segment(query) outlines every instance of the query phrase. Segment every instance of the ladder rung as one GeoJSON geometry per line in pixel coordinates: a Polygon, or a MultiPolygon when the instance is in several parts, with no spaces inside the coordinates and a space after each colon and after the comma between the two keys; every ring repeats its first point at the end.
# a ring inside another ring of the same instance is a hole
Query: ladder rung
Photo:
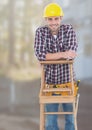
{"type": "Polygon", "coordinates": [[[74,114],[74,112],[46,112],[43,114],[48,115],[49,115],[56,114],[54,115],[59,114],[74,114]]]}
{"type": "Polygon", "coordinates": [[[72,90],[69,88],[46,88],[41,91],[46,92],[60,92],[65,91],[70,92],[72,90]]]}

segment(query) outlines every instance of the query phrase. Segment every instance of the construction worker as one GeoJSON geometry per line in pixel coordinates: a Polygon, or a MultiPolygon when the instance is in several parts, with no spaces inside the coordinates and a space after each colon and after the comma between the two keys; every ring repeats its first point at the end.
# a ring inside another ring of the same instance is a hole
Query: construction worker
{"type": "MultiPolygon", "coordinates": [[[[41,61],[50,60],[67,59],[74,59],[76,56],[77,45],[75,32],[71,24],[67,25],[61,24],[62,19],[64,15],[62,8],[56,3],[50,3],[45,7],[43,16],[45,20],[46,25],[41,27],[37,28],[35,36],[35,46],[34,44],[35,55],[36,55],[38,60],[41,61]]],[[[70,82],[70,73],[69,66],[68,64],[60,65],[59,64],[55,65],[51,64],[53,65],[46,65],[45,68],[45,80],[46,84],[55,84],[53,85],[59,84],[66,83],[70,82]]],[[[45,129],[48,130],[59,130],[58,124],[57,121],[57,115],[47,115],[46,118],[46,122],[45,129]]],[[[75,130],[74,125],[74,120],[73,115],[65,115],[65,130],[75,130]]],[[[59,104],[54,103],[52,104],[46,104],[46,106],[45,107],[47,112],[57,112],[58,110],[59,104]]],[[[72,104],[68,104],[64,103],[62,105],[63,110],[67,112],[70,111],[72,111],[73,107],[72,104]]]]}

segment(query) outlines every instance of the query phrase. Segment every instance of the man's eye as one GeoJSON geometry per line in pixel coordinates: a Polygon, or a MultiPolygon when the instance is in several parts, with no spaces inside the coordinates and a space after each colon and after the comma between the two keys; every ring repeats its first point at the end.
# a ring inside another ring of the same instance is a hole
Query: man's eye
{"type": "Polygon", "coordinates": [[[55,20],[58,20],[60,18],[55,18],[55,20]]]}
{"type": "Polygon", "coordinates": [[[52,19],[50,18],[47,20],[52,21],[52,19]]]}

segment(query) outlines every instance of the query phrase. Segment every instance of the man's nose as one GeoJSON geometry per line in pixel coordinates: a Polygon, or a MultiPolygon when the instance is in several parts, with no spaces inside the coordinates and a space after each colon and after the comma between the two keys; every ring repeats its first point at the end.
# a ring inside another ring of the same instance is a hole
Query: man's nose
{"type": "Polygon", "coordinates": [[[52,24],[56,24],[56,21],[54,20],[52,20],[52,24]]]}

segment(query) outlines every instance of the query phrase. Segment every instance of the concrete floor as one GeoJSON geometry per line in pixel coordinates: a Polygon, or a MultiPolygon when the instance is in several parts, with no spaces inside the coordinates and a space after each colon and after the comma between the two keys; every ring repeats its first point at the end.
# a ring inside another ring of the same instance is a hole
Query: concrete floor
{"type": "MultiPolygon", "coordinates": [[[[31,81],[17,82],[13,82],[10,80],[6,78],[0,78],[0,130],[39,130],[39,98],[38,98],[40,86],[40,79],[30,82],[31,81]]],[[[81,82],[79,92],[81,96],[80,97],[78,115],[78,130],[91,130],[92,128],[92,105],[91,101],[92,97],[92,84],[87,81],[88,82],[81,82]]],[[[59,116],[59,124],[60,130],[62,129],[63,130],[64,124],[64,118],[63,116],[59,116]]],[[[89,81],[92,81],[91,78],[89,81]]]]}

